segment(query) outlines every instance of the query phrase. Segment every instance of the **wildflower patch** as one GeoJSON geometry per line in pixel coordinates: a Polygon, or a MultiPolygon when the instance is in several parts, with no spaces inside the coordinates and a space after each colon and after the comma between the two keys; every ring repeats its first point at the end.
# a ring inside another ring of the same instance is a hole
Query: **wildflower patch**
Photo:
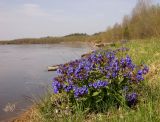
{"type": "Polygon", "coordinates": [[[90,110],[94,110],[103,109],[105,105],[107,107],[113,106],[117,106],[126,105],[131,107],[137,104],[139,95],[139,91],[138,87],[142,85],[144,80],[144,75],[148,74],[149,68],[145,65],[137,66],[132,60],[130,56],[126,54],[128,50],[127,48],[121,48],[114,50],[98,50],[93,52],[89,55],[80,59],[64,64],[60,65],[57,70],[58,76],[53,79],[53,85],[52,83],[53,89],[55,94],[65,93],[68,97],[71,106],[75,106],[81,103],[84,109],[89,108],[90,110]]]}

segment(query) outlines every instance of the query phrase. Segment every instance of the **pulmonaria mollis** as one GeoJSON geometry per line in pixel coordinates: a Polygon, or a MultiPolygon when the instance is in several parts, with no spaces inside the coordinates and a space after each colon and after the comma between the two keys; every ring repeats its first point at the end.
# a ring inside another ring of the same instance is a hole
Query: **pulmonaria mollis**
{"type": "Polygon", "coordinates": [[[138,65],[134,64],[130,56],[125,53],[130,49],[124,48],[119,48],[119,49],[107,51],[108,50],[98,50],[93,52],[89,55],[86,57],[60,65],[58,69],[57,70],[58,76],[53,79],[53,86],[54,92],[55,94],[63,92],[65,92],[70,96],[72,96],[72,99],[79,100],[82,98],[90,98],[95,97],[95,93],[97,93],[98,97],[94,99],[99,99],[103,100],[107,102],[106,98],[117,97],[117,95],[122,97],[125,96],[125,100],[126,100],[129,106],[134,105],[137,103],[138,95],[139,94],[134,91],[136,91],[134,87],[136,85],[140,85],[144,79],[144,75],[148,73],[149,69],[146,65],[140,66],[136,66],[138,65]],[[127,88],[124,93],[124,87],[127,88]],[[122,53],[124,55],[119,55],[122,53]]]}

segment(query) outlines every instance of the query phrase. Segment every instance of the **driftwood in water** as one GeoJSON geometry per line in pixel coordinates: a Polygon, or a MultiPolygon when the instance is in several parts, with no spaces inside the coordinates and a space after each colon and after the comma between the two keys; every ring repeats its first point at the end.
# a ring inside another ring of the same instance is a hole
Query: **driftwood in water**
{"type": "Polygon", "coordinates": [[[48,71],[56,71],[59,67],[59,65],[56,65],[52,66],[48,66],[48,71]]]}
{"type": "Polygon", "coordinates": [[[95,44],[96,47],[104,47],[106,45],[102,43],[98,43],[100,44],[95,44]]]}
{"type": "MultiPolygon", "coordinates": [[[[54,65],[52,66],[48,66],[48,71],[56,71],[59,67],[59,65],[54,65]]],[[[91,53],[88,53],[81,55],[82,58],[87,57],[93,52],[89,52],[91,53]]],[[[66,64],[67,64],[67,63],[66,62],[66,64]]]]}
{"type": "MultiPolygon", "coordinates": [[[[55,65],[51,66],[48,66],[48,71],[56,71],[59,67],[59,65],[55,65]]],[[[89,53],[81,55],[81,57],[88,57],[92,52],[89,53]]]]}
{"type": "Polygon", "coordinates": [[[100,48],[101,47],[102,47],[113,44],[114,43],[96,43],[95,46],[100,48]]]}
{"type": "Polygon", "coordinates": [[[83,58],[88,57],[92,52],[93,54],[93,51],[85,54],[83,54],[80,56],[83,58]]]}

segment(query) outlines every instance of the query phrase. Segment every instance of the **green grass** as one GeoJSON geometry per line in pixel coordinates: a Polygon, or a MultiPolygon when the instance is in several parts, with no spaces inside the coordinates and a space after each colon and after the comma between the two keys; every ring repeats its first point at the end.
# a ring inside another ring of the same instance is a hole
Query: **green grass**
{"type": "MultiPolygon", "coordinates": [[[[35,117],[35,115],[31,115],[30,119],[26,119],[26,121],[32,121],[53,122],[85,122],[83,121],[90,122],[159,122],[160,120],[160,39],[154,38],[153,39],[141,40],[133,40],[129,42],[124,45],[123,46],[127,47],[130,49],[128,53],[132,58],[136,64],[139,64],[144,63],[148,65],[150,69],[149,73],[148,74],[145,78],[144,85],[141,90],[141,99],[137,106],[133,109],[127,108],[121,108],[117,109],[115,108],[111,108],[105,113],[91,113],[87,114],[79,109],[77,111],[75,114],[70,113],[67,115],[62,112],[56,113],[56,107],[63,107],[67,108],[67,102],[63,101],[65,97],[65,96],[54,95],[52,94],[46,95],[46,97],[41,100],[39,104],[35,105],[37,106],[36,110],[37,112],[35,117]],[[53,103],[56,102],[57,98],[60,101],[62,101],[66,104],[55,104],[60,105],[55,107],[53,103]]],[[[121,43],[115,45],[115,47],[119,47],[123,45],[119,44],[121,43]]]]}

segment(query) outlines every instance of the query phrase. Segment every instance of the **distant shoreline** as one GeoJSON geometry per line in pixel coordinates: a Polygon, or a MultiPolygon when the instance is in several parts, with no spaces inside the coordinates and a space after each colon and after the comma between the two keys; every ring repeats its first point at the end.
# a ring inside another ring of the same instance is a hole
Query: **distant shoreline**
{"type": "Polygon", "coordinates": [[[28,38],[16,39],[12,40],[0,41],[0,45],[16,44],[52,44],[64,42],[78,42],[76,41],[81,42],[87,41],[85,40],[89,37],[90,37],[89,35],[81,33],[74,33],[76,34],[71,34],[66,36],[60,37],[51,37],[35,38],[28,38]]]}

